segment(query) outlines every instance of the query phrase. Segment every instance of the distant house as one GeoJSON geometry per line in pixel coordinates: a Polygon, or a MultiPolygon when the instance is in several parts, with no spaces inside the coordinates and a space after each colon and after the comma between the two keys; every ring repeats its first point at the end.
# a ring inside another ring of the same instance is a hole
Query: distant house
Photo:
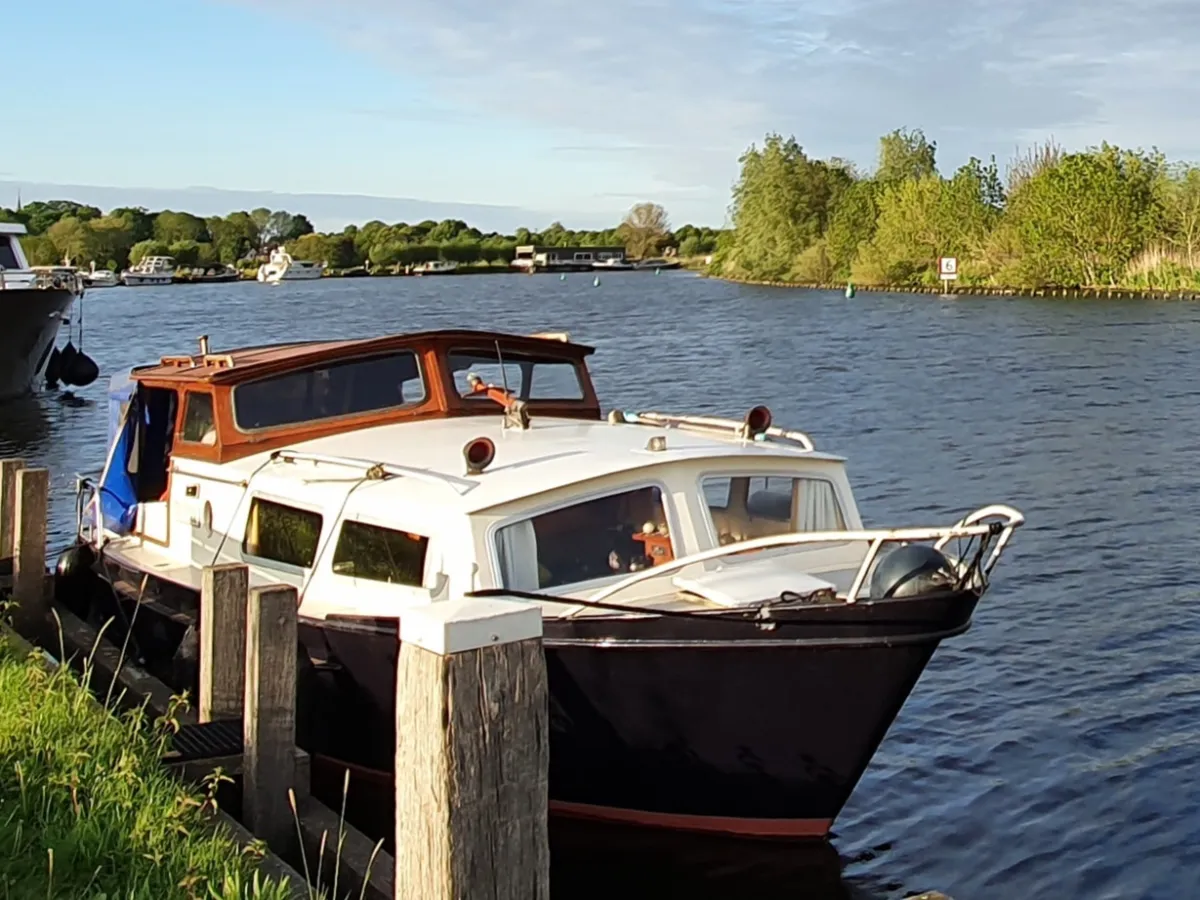
{"type": "Polygon", "coordinates": [[[564,271],[592,270],[594,263],[610,260],[624,261],[625,257],[625,247],[553,247],[530,245],[516,246],[512,266],[529,271],[543,270],[564,271]]]}

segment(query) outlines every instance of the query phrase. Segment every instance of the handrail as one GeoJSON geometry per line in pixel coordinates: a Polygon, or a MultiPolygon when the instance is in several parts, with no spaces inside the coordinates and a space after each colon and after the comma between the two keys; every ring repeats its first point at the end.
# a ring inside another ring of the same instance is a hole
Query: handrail
{"type": "MultiPolygon", "coordinates": [[[[989,574],[1014,530],[1024,524],[1024,516],[1013,507],[993,505],[980,509],[951,526],[920,528],[882,529],[851,531],[799,532],[767,536],[712,548],[634,573],[587,598],[591,602],[602,601],[645,581],[675,572],[694,564],[754,550],[810,544],[845,542],[871,542],[846,598],[848,604],[855,603],[867,574],[883,544],[935,540],[937,550],[951,539],[991,535],[999,525],[1000,537],[996,548],[983,567],[983,574],[989,574]],[[1008,521],[1001,523],[983,523],[977,519],[1003,515],[1008,521]]],[[[568,617],[583,609],[581,607],[568,613],[568,617]]]]}
{"type": "Polygon", "coordinates": [[[475,487],[476,483],[464,478],[434,472],[424,469],[351,457],[289,450],[276,450],[271,455],[271,459],[288,462],[309,462],[336,465],[365,470],[367,477],[380,477],[386,475],[397,477],[408,477],[428,483],[452,487],[462,495],[475,487]]]}
{"type": "MultiPolygon", "coordinates": [[[[740,437],[744,432],[745,424],[739,420],[703,415],[677,415],[650,411],[642,412],[624,412],[625,419],[635,424],[641,423],[666,427],[675,427],[717,431],[740,437]]],[[[815,445],[809,436],[803,432],[771,426],[764,431],[761,438],[756,436],[753,440],[762,440],[772,438],[793,442],[810,452],[815,450],[815,445]]]]}

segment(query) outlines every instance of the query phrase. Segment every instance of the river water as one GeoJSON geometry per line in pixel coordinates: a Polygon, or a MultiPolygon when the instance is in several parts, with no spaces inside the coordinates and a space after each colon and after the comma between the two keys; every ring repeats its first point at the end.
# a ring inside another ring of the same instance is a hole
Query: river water
{"type": "Polygon", "coordinates": [[[84,299],[84,349],[101,364],[102,380],[74,394],[50,393],[0,407],[0,452],[50,466],[54,491],[53,542],[71,537],[73,473],[103,464],[107,377],[126,366],[193,349],[204,332],[216,348],[283,339],[353,336],[445,326],[567,331],[598,348],[591,365],[605,406],[735,414],[765,402],[779,424],[808,431],[820,448],[844,454],[867,527],[949,523],[977,506],[1002,501],[1022,509],[1028,520],[999,566],[970,632],[941,646],[838,821],[832,848],[746,846],[555,830],[555,897],[612,896],[888,898],[934,889],[960,900],[995,897],[1130,898],[1188,896],[1200,882],[1200,557],[1200,497],[1196,467],[1200,459],[1200,305],[1171,302],[930,297],[865,293],[850,302],[837,293],[742,287],[679,273],[612,273],[594,288],[591,276],[354,279],[272,286],[246,284],[95,290],[84,299]]]}

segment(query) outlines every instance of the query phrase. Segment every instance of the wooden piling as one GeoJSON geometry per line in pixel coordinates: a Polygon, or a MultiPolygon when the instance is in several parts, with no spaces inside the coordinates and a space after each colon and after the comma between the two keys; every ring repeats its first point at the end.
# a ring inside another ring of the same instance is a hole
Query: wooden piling
{"type": "Polygon", "coordinates": [[[247,602],[249,587],[249,571],[247,565],[232,563],[206,567],[203,571],[199,622],[200,640],[198,714],[201,722],[241,717],[244,709],[246,664],[247,602]]]}
{"type": "Polygon", "coordinates": [[[243,818],[250,831],[270,845],[275,852],[287,857],[294,845],[296,833],[288,796],[295,779],[295,723],[297,636],[297,591],[289,585],[250,589],[246,624],[245,669],[243,818]]]}
{"type": "Polygon", "coordinates": [[[548,692],[541,638],[541,612],[537,606],[493,600],[444,601],[406,611],[401,620],[401,643],[397,676],[396,820],[395,900],[463,900],[484,896],[497,900],[545,900],[549,897],[548,796],[548,692]]]}
{"type": "Polygon", "coordinates": [[[17,458],[0,460],[0,560],[11,560],[14,555],[15,516],[16,502],[16,474],[26,466],[24,460],[17,458]]]}
{"type": "Polygon", "coordinates": [[[40,636],[44,633],[48,617],[48,609],[46,593],[46,540],[49,485],[49,474],[46,468],[24,468],[15,473],[13,579],[12,597],[18,605],[14,613],[14,625],[18,631],[29,636],[40,636]]]}

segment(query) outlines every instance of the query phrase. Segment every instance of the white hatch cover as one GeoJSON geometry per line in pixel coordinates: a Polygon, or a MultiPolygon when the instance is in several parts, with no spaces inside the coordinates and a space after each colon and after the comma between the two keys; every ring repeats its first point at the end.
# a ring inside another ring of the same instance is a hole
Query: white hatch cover
{"type": "Polygon", "coordinates": [[[757,605],[780,596],[785,591],[803,595],[822,590],[836,592],[835,586],[831,583],[792,568],[784,559],[769,558],[721,565],[715,570],[691,576],[676,575],[671,581],[678,589],[692,593],[719,606],[736,608],[757,605]]]}

